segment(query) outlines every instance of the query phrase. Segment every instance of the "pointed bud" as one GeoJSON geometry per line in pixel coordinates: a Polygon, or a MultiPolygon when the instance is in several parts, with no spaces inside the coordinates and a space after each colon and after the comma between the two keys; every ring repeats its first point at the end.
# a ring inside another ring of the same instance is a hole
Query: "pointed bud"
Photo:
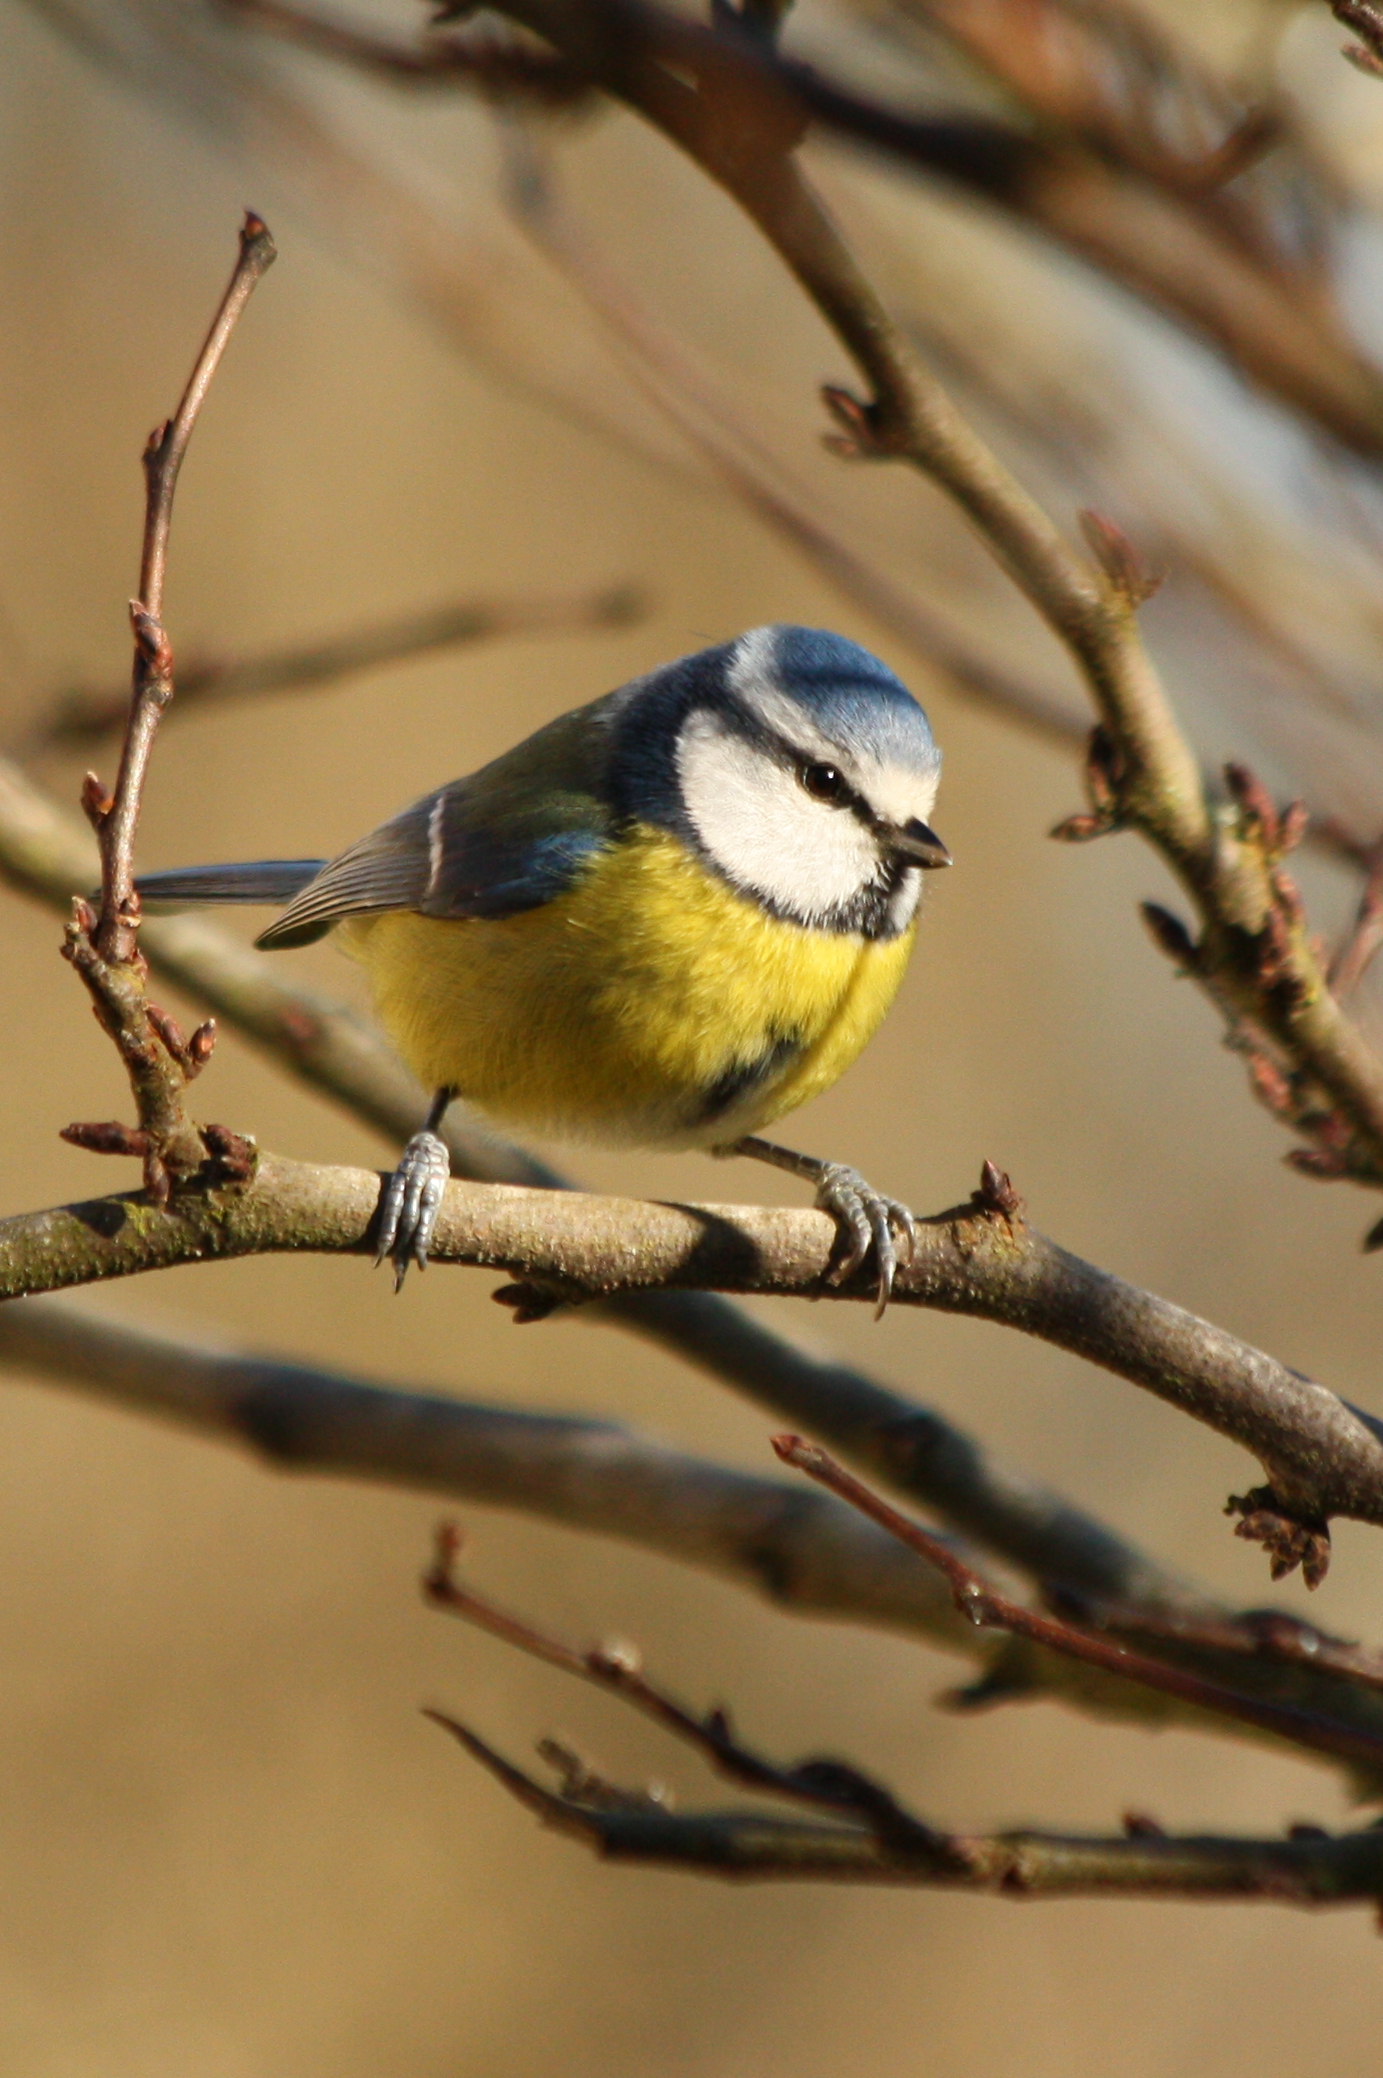
{"type": "Polygon", "coordinates": [[[1151,573],[1143,565],[1133,543],[1118,524],[1106,516],[1086,508],[1077,515],[1083,536],[1096,562],[1112,588],[1127,605],[1136,608],[1154,595],[1164,580],[1162,573],[1151,573]]]}
{"type": "Polygon", "coordinates": [[[1282,812],[1279,820],[1278,843],[1280,854],[1285,855],[1299,846],[1307,832],[1310,820],[1309,811],[1302,800],[1298,799],[1289,803],[1282,812]]]}
{"type": "Polygon", "coordinates": [[[147,1135],[140,1129],[128,1127],[116,1121],[102,1122],[81,1122],[69,1124],[60,1130],[59,1137],[67,1143],[95,1153],[143,1157],[148,1149],[147,1135]]]}
{"type": "Polygon", "coordinates": [[[1243,823],[1257,831],[1268,850],[1277,850],[1280,843],[1279,821],[1275,805],[1267,790],[1249,768],[1241,763],[1229,762],[1224,766],[1224,778],[1229,794],[1239,809],[1243,823]]]}
{"type": "Polygon", "coordinates": [[[1187,971],[1194,972],[1198,965],[1198,949],[1186,927],[1177,917],[1157,903],[1147,901],[1140,905],[1141,916],[1154,941],[1163,952],[1187,971]]]}

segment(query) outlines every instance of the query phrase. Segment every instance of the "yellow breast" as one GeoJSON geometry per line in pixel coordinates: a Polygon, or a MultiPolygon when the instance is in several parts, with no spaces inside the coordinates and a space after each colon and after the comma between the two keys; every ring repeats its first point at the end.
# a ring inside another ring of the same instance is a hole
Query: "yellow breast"
{"type": "Polygon", "coordinates": [[[896,993],[911,949],[913,932],[882,942],[806,929],[776,919],[717,879],[671,834],[645,827],[597,857],[569,891],[542,907],[508,919],[450,921],[393,911],[342,925],[344,945],[368,970],[380,1017],[406,1061],[429,1089],[448,1085],[498,1120],[563,1137],[617,1144],[716,1145],[760,1128],[833,1083],[869,1040],[896,993]]]}

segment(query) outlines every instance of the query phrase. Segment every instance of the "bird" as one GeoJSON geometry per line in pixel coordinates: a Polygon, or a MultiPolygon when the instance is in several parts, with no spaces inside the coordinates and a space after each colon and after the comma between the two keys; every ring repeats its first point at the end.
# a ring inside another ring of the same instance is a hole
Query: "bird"
{"type": "Polygon", "coordinates": [[[332,859],[265,860],[151,872],[136,882],[145,905],[287,904],[255,942],[265,950],[302,946],[332,931],[367,973],[379,1017],[401,1057],[434,1095],[424,1128],[409,1141],[381,1193],[376,1262],[392,1260],[397,1291],[411,1263],[425,1267],[451,1163],[438,1128],[457,1096],[500,1124],[569,1140],[750,1156],[805,1179],[837,1223],[841,1256],[830,1274],[842,1282],[874,1256],[879,1314],[890,1300],[901,1238],[911,1251],[916,1225],[907,1206],[874,1190],[857,1170],[765,1141],[759,1131],[836,1082],[874,1034],[900,985],[915,938],[922,874],[952,862],[930,823],[941,763],[925,711],[897,676],[865,647],[830,631],[773,623],[669,663],[555,719],[472,775],[440,786],[332,859]]]}

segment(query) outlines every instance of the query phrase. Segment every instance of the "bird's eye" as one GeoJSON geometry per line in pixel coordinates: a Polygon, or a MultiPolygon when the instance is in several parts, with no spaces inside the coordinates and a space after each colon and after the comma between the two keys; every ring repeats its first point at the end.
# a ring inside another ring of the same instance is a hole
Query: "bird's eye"
{"type": "Polygon", "coordinates": [[[837,802],[844,796],[845,782],[840,770],[827,763],[811,763],[802,767],[799,776],[804,789],[813,799],[828,803],[837,802]]]}

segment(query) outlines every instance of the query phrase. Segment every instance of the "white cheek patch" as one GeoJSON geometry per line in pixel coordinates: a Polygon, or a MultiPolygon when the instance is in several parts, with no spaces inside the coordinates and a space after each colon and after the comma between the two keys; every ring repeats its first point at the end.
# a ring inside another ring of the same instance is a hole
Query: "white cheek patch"
{"type": "Polygon", "coordinates": [[[677,762],[683,800],[694,829],[710,856],[734,883],[760,894],[775,906],[805,921],[827,918],[878,877],[879,860],[873,837],[850,812],[815,801],[806,794],[793,772],[743,738],[727,731],[713,714],[701,709],[690,716],[677,743],[677,762]]]}

